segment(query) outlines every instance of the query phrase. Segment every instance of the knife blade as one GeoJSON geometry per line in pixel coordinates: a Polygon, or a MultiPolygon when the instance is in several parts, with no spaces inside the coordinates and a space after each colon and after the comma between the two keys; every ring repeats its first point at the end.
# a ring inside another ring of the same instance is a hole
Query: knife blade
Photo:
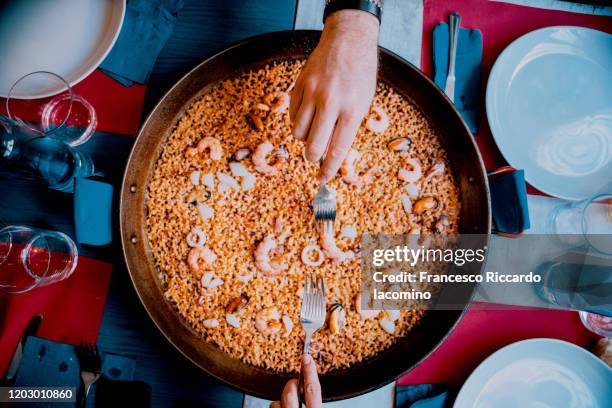
{"type": "Polygon", "coordinates": [[[31,335],[35,335],[39,327],[43,317],[41,313],[32,317],[25,328],[12,356],[10,363],[2,382],[5,385],[10,385],[14,382],[21,360],[23,353],[23,347],[27,339],[31,335]]]}
{"type": "Polygon", "coordinates": [[[449,53],[448,70],[445,88],[444,92],[452,102],[454,102],[455,86],[455,67],[457,46],[459,30],[461,18],[458,13],[451,13],[449,17],[449,53]]]}

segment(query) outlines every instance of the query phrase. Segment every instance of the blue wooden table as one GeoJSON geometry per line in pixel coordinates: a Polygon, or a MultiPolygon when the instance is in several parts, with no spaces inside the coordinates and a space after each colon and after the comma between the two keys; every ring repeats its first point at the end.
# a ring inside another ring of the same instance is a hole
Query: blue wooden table
{"type": "MultiPolygon", "coordinates": [[[[136,379],[147,382],[153,390],[153,407],[184,406],[239,407],[242,403],[242,393],[225,386],[196,367],[176,351],[154,326],[138,300],[117,253],[115,270],[99,336],[99,344],[102,349],[137,359],[136,379]]],[[[159,57],[149,82],[145,105],[145,116],[173,83],[205,58],[232,43],[257,34],[272,31],[291,29],[294,21],[295,0],[187,0],[179,15],[178,22],[172,35],[159,57]]]]}
{"type": "MultiPolygon", "coordinates": [[[[152,387],[152,407],[192,406],[196,407],[241,407],[243,395],[208,376],[182,356],[157,330],[141,305],[131,284],[125,268],[118,235],[118,207],[115,201],[115,237],[113,245],[100,248],[79,246],[80,254],[105,260],[114,264],[113,276],[98,340],[101,350],[136,359],[135,379],[144,381],[152,387]]],[[[144,117],[172,84],[202,60],[232,43],[257,34],[293,28],[297,0],[186,0],[174,31],[158,59],[148,85],[144,111],[144,117]]],[[[50,190],[31,180],[16,179],[9,174],[0,174],[0,218],[11,224],[22,224],[63,231],[74,237],[72,195],[50,190]]],[[[134,139],[128,136],[96,134],[94,138],[79,149],[86,151],[114,185],[117,197],[126,161],[134,139]]]]}

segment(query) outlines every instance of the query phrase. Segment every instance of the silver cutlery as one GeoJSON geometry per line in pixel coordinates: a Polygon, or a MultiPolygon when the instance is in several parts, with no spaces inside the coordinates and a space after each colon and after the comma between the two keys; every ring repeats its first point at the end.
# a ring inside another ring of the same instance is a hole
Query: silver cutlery
{"type": "Polygon", "coordinates": [[[336,192],[328,187],[327,184],[323,184],[320,188],[315,197],[313,208],[315,219],[320,229],[327,229],[331,228],[333,232],[333,227],[336,216],[337,207],[336,198],[336,192]]]}
{"type": "Polygon", "coordinates": [[[449,48],[448,71],[445,88],[444,92],[452,102],[454,102],[455,86],[455,70],[457,46],[458,41],[461,16],[455,12],[450,14],[449,19],[449,48]]]}
{"type": "MultiPolygon", "coordinates": [[[[311,338],[314,333],[321,329],[325,321],[326,313],[325,290],[323,278],[314,278],[310,276],[305,279],[300,316],[300,323],[305,333],[305,338],[303,354],[309,353],[311,338]]],[[[302,406],[304,392],[304,388],[302,372],[300,371],[298,382],[299,386],[299,407],[302,406]]]]}
{"type": "Polygon", "coordinates": [[[101,377],[101,358],[97,347],[95,344],[87,343],[82,343],[76,347],[76,352],[80,366],[80,372],[82,383],[82,387],[78,402],[78,407],[85,407],[88,394],[92,384],[93,384],[101,377]]]}

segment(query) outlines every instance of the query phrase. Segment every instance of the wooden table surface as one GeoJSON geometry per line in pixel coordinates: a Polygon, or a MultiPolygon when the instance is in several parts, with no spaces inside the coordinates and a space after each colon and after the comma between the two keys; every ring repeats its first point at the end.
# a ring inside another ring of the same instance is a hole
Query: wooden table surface
{"type": "MultiPolygon", "coordinates": [[[[204,373],[181,355],[156,329],[138,299],[125,269],[117,228],[118,211],[114,214],[115,236],[113,245],[105,247],[93,247],[79,246],[80,254],[105,260],[114,264],[113,276],[98,341],[101,350],[136,359],[135,379],[144,381],[152,387],[152,407],[238,407],[242,405],[243,394],[222,384],[204,373]]],[[[293,29],[296,0],[185,0],[174,31],[158,59],[148,85],[143,118],[173,83],[205,58],[239,40],[265,32],[293,29]]],[[[10,224],[21,224],[62,231],[74,237],[73,214],[73,196],[48,189],[33,180],[17,179],[10,174],[0,173],[0,219],[10,224]]],[[[79,149],[91,154],[95,163],[115,186],[115,199],[118,195],[121,179],[134,138],[130,136],[98,134],[79,149]]]]}

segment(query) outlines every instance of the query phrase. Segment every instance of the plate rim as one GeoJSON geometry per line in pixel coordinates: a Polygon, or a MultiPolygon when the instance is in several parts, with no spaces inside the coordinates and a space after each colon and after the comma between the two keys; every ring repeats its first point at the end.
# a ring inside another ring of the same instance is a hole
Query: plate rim
{"type": "MultiPolygon", "coordinates": [[[[110,52],[117,40],[123,26],[126,12],[126,0],[114,0],[110,2],[104,1],[112,10],[113,8],[112,14],[118,14],[118,17],[112,19],[110,24],[105,27],[106,31],[114,30],[111,40],[108,43],[104,52],[100,53],[99,57],[91,62],[87,68],[83,70],[82,74],[76,78],[71,80],[65,79],[71,88],[77,85],[97,69],[110,52]]],[[[46,92],[29,95],[19,95],[16,99],[23,100],[30,100],[46,98],[57,94],[58,92],[53,91],[51,92],[46,92]]],[[[0,97],[4,98],[8,98],[8,94],[0,90],[0,97]]]]}
{"type": "MultiPolygon", "coordinates": [[[[508,54],[521,43],[527,40],[531,37],[541,33],[561,29],[573,29],[581,31],[606,35],[612,37],[612,34],[594,28],[568,25],[554,25],[536,29],[528,32],[520,36],[509,43],[497,57],[491,68],[487,80],[485,96],[485,113],[489,127],[493,140],[505,161],[511,166],[515,165],[508,159],[508,155],[502,150],[498,141],[501,135],[495,133],[500,131],[494,129],[496,122],[491,119],[492,113],[493,85],[499,74],[500,68],[504,63],[504,58],[508,58],[508,54]]],[[[529,177],[529,173],[525,171],[525,181],[538,190],[552,197],[573,201],[578,201],[589,198],[568,194],[560,194],[540,185],[536,185],[529,177]]]]}
{"type": "Polygon", "coordinates": [[[478,371],[483,369],[490,365],[492,360],[502,354],[507,353],[509,349],[534,344],[542,344],[546,345],[551,343],[559,345],[573,352],[581,353],[586,357],[585,361],[588,361],[603,370],[609,370],[612,374],[612,369],[604,362],[592,353],[584,348],[573,343],[563,340],[555,338],[537,337],[539,338],[531,338],[517,341],[500,348],[491,354],[482,361],[477,366],[470,374],[461,387],[453,404],[453,408],[459,408],[462,406],[473,406],[465,404],[472,404],[474,401],[472,397],[466,396],[467,392],[467,386],[471,386],[470,382],[474,382],[478,371]],[[463,402],[460,398],[464,398],[463,402]],[[459,403],[463,404],[460,407],[459,403]]]}

